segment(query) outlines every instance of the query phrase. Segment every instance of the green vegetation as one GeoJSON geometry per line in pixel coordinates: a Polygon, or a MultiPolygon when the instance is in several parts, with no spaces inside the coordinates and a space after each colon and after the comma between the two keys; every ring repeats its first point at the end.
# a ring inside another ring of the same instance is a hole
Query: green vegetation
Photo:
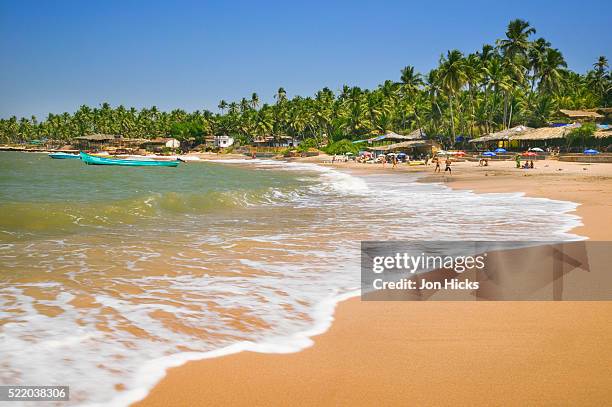
{"type": "Polygon", "coordinates": [[[596,130],[595,124],[591,123],[586,123],[581,126],[573,129],[572,129],[567,138],[568,146],[573,146],[578,145],[585,146],[594,145],[594,140],[593,135],[596,130]]]}
{"type": "Polygon", "coordinates": [[[349,140],[345,139],[332,143],[324,149],[329,155],[345,154],[349,152],[355,154],[359,153],[359,148],[349,140]]]}
{"type": "Polygon", "coordinates": [[[274,103],[261,105],[257,93],[238,102],[220,101],[220,115],[205,110],[188,113],[182,110],[163,112],[154,107],[140,110],[119,106],[113,109],[107,102],[96,108],[82,106],[73,114],[49,114],[46,120],[39,122],[36,117],[18,119],[14,117],[0,120],[0,142],[7,143],[47,138],[69,142],[71,138],[92,133],[120,134],[126,137],[143,138],[171,135],[181,139],[194,138],[198,140],[207,135],[229,134],[244,143],[258,136],[290,136],[302,139],[316,139],[316,146],[325,139],[330,143],[345,139],[354,140],[370,134],[392,130],[400,133],[419,128],[449,144],[460,135],[472,137],[521,124],[538,127],[556,119],[558,109],[578,109],[609,106],[612,102],[612,80],[607,58],[600,57],[585,75],[569,70],[561,52],[543,38],[531,39],[537,31],[524,20],[513,20],[508,26],[504,37],[492,45],[486,44],[479,51],[466,55],[457,50],[450,50],[441,56],[439,66],[422,76],[410,66],[403,68],[398,82],[388,80],[372,90],[344,86],[337,95],[326,87],[311,97],[296,96],[290,100],[284,88],[278,88],[274,103]]]}

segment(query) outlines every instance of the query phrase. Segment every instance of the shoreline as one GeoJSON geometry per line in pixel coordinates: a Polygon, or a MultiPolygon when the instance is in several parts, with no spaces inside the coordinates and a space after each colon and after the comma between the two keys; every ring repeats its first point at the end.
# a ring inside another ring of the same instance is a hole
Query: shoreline
{"type": "MultiPolygon", "coordinates": [[[[307,404],[331,405],[340,403],[371,404],[385,398],[388,404],[411,401],[429,404],[448,404],[454,396],[454,402],[499,404],[502,395],[505,402],[552,404],[575,402],[604,402],[612,380],[605,375],[605,355],[612,355],[605,342],[611,330],[599,331],[612,317],[612,304],[605,302],[531,302],[467,303],[362,302],[356,297],[337,303],[330,329],[311,338],[315,344],[297,353],[279,354],[244,352],[219,358],[190,362],[167,371],[166,375],[138,405],[163,405],[169,403],[206,403],[240,405],[286,404],[297,399],[307,404]],[[493,382],[500,392],[491,394],[475,391],[479,385],[488,386],[493,382]],[[539,368],[528,362],[536,360],[554,370],[539,368]],[[514,342],[518,335],[525,343],[514,342]],[[568,366],[581,371],[570,372],[568,366]],[[532,351],[536,346],[542,354],[532,351]]],[[[521,192],[528,196],[567,201],[579,186],[581,193],[576,212],[584,224],[570,231],[593,240],[611,239],[610,219],[605,222],[612,200],[612,179],[608,176],[592,186],[577,170],[559,175],[549,172],[535,178],[507,168],[469,169],[470,163],[457,163],[453,168],[460,168],[452,178],[429,174],[418,182],[439,182],[453,189],[469,189],[476,193],[521,192]],[[555,181],[558,177],[568,184],[567,189],[559,189],[555,181]]],[[[334,168],[358,172],[372,170],[364,166],[339,165],[334,168]]],[[[410,167],[392,170],[423,173],[410,167]]],[[[375,166],[376,171],[391,170],[375,166]]],[[[612,165],[604,171],[612,174],[612,165]]]]}

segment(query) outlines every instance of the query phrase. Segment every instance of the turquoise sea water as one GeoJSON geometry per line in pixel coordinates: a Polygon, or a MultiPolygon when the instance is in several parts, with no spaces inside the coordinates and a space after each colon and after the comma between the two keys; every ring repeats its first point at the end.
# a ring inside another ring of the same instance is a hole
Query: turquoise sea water
{"type": "Polygon", "coordinates": [[[89,233],[93,227],[132,224],[164,218],[175,218],[182,215],[228,210],[251,199],[255,202],[266,197],[266,193],[274,189],[279,191],[296,188],[298,182],[292,174],[284,172],[260,172],[247,169],[204,163],[183,163],[177,168],[128,168],[105,166],[86,166],[78,160],[52,160],[45,154],[25,154],[0,151],[0,223],[3,227],[0,236],[0,242],[44,235],[51,236],[60,236],[64,233],[89,233]]]}

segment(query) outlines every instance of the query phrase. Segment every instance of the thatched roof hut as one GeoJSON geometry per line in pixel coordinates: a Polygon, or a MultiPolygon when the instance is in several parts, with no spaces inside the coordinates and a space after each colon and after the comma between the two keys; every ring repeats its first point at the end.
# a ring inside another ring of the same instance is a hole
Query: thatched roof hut
{"type": "Polygon", "coordinates": [[[548,140],[564,138],[571,130],[580,126],[576,125],[567,125],[569,126],[551,127],[544,127],[530,130],[526,132],[509,137],[510,141],[514,140],[527,141],[548,140]]]}
{"type": "Polygon", "coordinates": [[[571,119],[576,120],[593,120],[602,119],[605,117],[595,111],[589,110],[571,110],[561,109],[560,112],[563,115],[571,119]]]}
{"type": "Polygon", "coordinates": [[[388,151],[402,149],[409,149],[423,147],[427,147],[431,144],[424,140],[413,140],[411,141],[406,141],[398,143],[373,147],[369,147],[368,150],[377,151],[388,151]]]}
{"type": "Polygon", "coordinates": [[[512,128],[488,134],[484,136],[470,140],[468,141],[471,143],[477,143],[497,141],[505,141],[509,139],[509,137],[520,134],[521,134],[534,129],[521,125],[512,128]]]}
{"type": "Polygon", "coordinates": [[[406,135],[398,134],[392,131],[389,131],[383,135],[374,137],[366,140],[365,141],[371,142],[387,140],[392,141],[404,141],[419,140],[423,140],[425,135],[426,134],[419,129],[417,129],[406,135]]]}
{"type": "Polygon", "coordinates": [[[120,141],[125,145],[134,145],[138,146],[146,143],[150,140],[149,139],[137,138],[124,138],[120,141]]]}
{"type": "Polygon", "coordinates": [[[596,132],[592,135],[596,138],[605,138],[612,137],[612,128],[608,128],[610,129],[602,129],[595,131],[596,132]]]}
{"type": "Polygon", "coordinates": [[[90,134],[92,135],[80,136],[74,139],[79,140],[91,142],[107,142],[122,138],[122,136],[120,135],[97,134],[96,134],[90,134]]]}

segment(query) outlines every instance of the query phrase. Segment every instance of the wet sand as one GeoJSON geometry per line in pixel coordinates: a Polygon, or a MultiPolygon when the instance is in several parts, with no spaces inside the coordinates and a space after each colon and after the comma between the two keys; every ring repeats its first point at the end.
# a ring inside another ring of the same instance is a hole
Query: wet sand
{"type": "MultiPolygon", "coordinates": [[[[324,334],[313,338],[313,346],[299,353],[274,355],[247,352],[215,359],[193,362],[169,370],[167,375],[139,405],[152,406],[182,405],[510,405],[602,405],[610,403],[612,349],[609,345],[612,334],[612,302],[362,302],[357,298],[339,304],[332,327],[324,334]]],[[[441,182],[450,187],[471,189],[477,192],[524,192],[528,195],[573,201],[581,204],[577,211],[584,224],[573,231],[594,240],[611,240],[612,233],[612,164],[577,164],[547,161],[537,162],[534,170],[514,170],[512,162],[494,162],[483,168],[472,162],[455,163],[452,177],[433,173],[433,167],[426,168],[423,182],[441,182]]],[[[350,171],[423,171],[422,167],[399,167],[352,164],[334,164],[350,171]]]]}

